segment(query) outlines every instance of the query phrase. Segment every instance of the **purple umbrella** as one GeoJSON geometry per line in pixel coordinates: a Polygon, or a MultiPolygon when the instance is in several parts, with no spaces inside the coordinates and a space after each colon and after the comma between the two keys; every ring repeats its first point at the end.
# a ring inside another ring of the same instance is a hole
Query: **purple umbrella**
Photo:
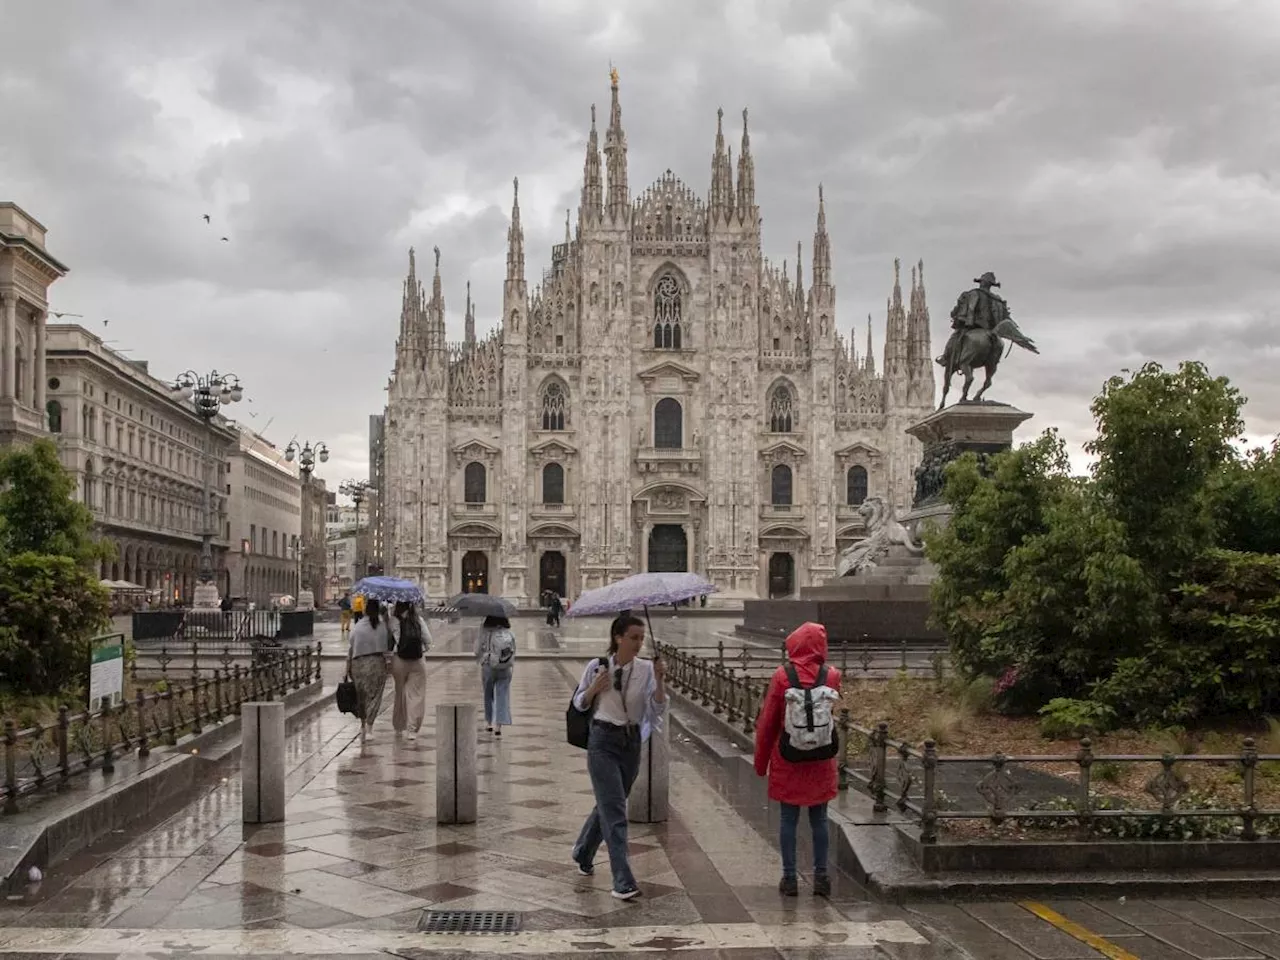
{"type": "Polygon", "coordinates": [[[642,573],[633,575],[608,585],[584,592],[570,607],[567,616],[572,617],[605,614],[617,614],[637,608],[643,608],[650,635],[654,634],[648,611],[648,606],[673,604],[718,591],[717,587],[698,574],[679,572],[675,573],[642,573]]]}

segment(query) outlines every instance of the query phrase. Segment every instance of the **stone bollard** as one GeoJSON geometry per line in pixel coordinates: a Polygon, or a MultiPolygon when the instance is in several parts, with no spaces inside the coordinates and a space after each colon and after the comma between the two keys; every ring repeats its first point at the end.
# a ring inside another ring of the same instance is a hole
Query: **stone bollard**
{"type": "Polygon", "coordinates": [[[669,722],[664,722],[661,731],[655,730],[642,748],[639,773],[628,798],[628,821],[636,823],[660,823],[668,821],[669,809],[669,765],[670,761],[669,722]]]}
{"type": "Polygon", "coordinates": [[[241,715],[242,749],[242,798],[243,822],[251,824],[279,823],[285,821],[285,707],[283,702],[243,703],[241,715]]]}
{"type": "Polygon", "coordinates": [[[437,822],[443,824],[464,824],[476,822],[478,813],[477,748],[477,709],[475,704],[445,704],[437,705],[436,718],[437,761],[436,766],[436,798],[437,822]]]}

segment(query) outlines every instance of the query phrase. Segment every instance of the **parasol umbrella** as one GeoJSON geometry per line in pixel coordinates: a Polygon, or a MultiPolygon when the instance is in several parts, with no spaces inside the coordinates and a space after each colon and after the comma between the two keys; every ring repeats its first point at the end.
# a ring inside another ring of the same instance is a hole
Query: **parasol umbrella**
{"type": "Polygon", "coordinates": [[[426,598],[419,586],[412,581],[398,578],[382,576],[373,576],[361,579],[352,587],[351,594],[379,600],[386,603],[406,602],[416,604],[424,604],[426,598]]]}
{"type": "Polygon", "coordinates": [[[643,608],[650,635],[655,637],[648,611],[648,606],[673,604],[718,591],[717,587],[698,574],[685,572],[669,573],[642,573],[633,575],[605,586],[584,592],[572,605],[567,615],[571,617],[628,612],[638,607],[643,608]]]}
{"type": "Polygon", "coordinates": [[[499,617],[509,619],[516,615],[517,607],[503,597],[477,593],[459,593],[449,600],[446,609],[462,616],[475,617],[499,617]]]}

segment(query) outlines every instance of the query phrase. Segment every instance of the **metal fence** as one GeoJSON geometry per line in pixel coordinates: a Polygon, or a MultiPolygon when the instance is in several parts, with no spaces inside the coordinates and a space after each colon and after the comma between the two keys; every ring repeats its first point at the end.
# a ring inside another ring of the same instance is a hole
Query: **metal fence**
{"type": "MultiPolygon", "coordinates": [[[[885,677],[904,673],[913,677],[931,677],[940,681],[947,676],[950,665],[947,650],[936,645],[911,644],[904,641],[898,643],[882,642],[857,642],[834,645],[830,648],[831,663],[847,676],[854,676],[859,671],[867,677],[885,677]]],[[[781,645],[776,649],[740,641],[730,641],[728,647],[723,640],[714,645],[680,645],[679,651],[711,660],[723,669],[733,669],[738,676],[768,677],[785,659],[785,647],[781,645]]]]}
{"type": "Polygon", "coordinates": [[[308,637],[314,634],[315,611],[273,610],[269,609],[228,611],[187,608],[144,611],[135,611],[132,616],[132,636],[134,640],[164,639],[241,641],[256,638],[283,640],[308,637]]]}
{"type": "Polygon", "coordinates": [[[67,706],[60,707],[56,722],[19,729],[13,719],[4,719],[4,775],[0,790],[4,813],[17,813],[19,797],[47,787],[62,788],[71,778],[97,768],[111,773],[116,760],[132,750],[139,757],[148,757],[153,746],[173,746],[186,734],[197,734],[239,714],[243,703],[276,699],[321,679],[320,649],[318,645],[285,650],[245,668],[235,665],[229,670],[214,669],[211,676],[196,678],[185,684],[172,684],[150,693],[139,688],[131,700],[83,713],[72,713],[67,706]]]}
{"type": "MultiPolygon", "coordinates": [[[[1280,809],[1259,806],[1259,776],[1280,769],[1280,754],[1260,753],[1254,738],[1244,738],[1237,754],[1095,754],[1091,739],[1081,739],[1076,752],[1052,755],[943,756],[930,738],[918,746],[893,737],[885,721],[868,728],[853,722],[846,707],[838,716],[840,790],[856,787],[871,796],[876,812],[888,811],[890,804],[916,819],[921,843],[937,843],[941,822],[970,821],[997,825],[1013,821],[1020,827],[1068,829],[1084,838],[1101,835],[1133,839],[1257,839],[1263,836],[1280,838],[1280,809]],[[1237,803],[1227,803],[1197,794],[1184,776],[1186,765],[1209,765],[1229,771],[1237,786],[1237,803]],[[1153,769],[1144,791],[1156,804],[1137,807],[1107,795],[1106,786],[1135,765],[1153,769]],[[1029,776],[1049,777],[1057,789],[1028,790],[1029,776]],[[955,799],[943,791],[943,781],[964,786],[955,799]],[[1045,766],[1070,770],[1066,775],[1045,773],[1045,766]]],[[[751,736],[771,677],[780,661],[753,652],[717,650],[715,657],[702,657],[689,648],[658,645],[674,690],[751,736]]]]}
{"type": "Polygon", "coordinates": [[[219,668],[224,676],[230,676],[234,666],[238,664],[248,667],[269,663],[293,651],[311,650],[320,651],[321,645],[317,643],[313,645],[306,641],[292,641],[281,643],[253,640],[216,644],[203,641],[142,640],[133,642],[130,674],[134,682],[188,678],[195,680],[210,676],[219,668]]]}

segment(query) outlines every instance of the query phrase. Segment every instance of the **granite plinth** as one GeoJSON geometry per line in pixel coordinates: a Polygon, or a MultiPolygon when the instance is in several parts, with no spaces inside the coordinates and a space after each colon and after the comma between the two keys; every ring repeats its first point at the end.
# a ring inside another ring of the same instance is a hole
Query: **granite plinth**
{"type": "Polygon", "coordinates": [[[476,822],[478,814],[477,725],[477,710],[474,703],[442,703],[437,706],[436,715],[437,759],[436,763],[437,775],[436,783],[437,821],[442,824],[467,824],[476,822]]]}
{"type": "Polygon", "coordinates": [[[803,588],[800,600],[747,601],[744,605],[743,632],[783,637],[805,622],[819,622],[827,628],[829,641],[833,643],[939,643],[946,636],[930,624],[930,588],[927,582],[901,582],[850,577],[837,579],[822,586],[803,588]]]}
{"type": "Polygon", "coordinates": [[[205,610],[218,610],[220,606],[220,599],[216,583],[212,582],[198,583],[194,586],[192,606],[196,609],[205,610]]]}
{"type": "Polygon", "coordinates": [[[242,742],[241,759],[243,786],[242,802],[243,822],[251,824],[283,823],[285,815],[286,792],[285,787],[285,704],[281,702],[244,703],[241,713],[242,742]]]}
{"type": "Polygon", "coordinates": [[[669,775],[670,755],[669,735],[665,723],[660,731],[656,729],[642,748],[639,774],[628,797],[628,821],[635,823],[663,823],[667,821],[670,807],[670,779],[669,775]]]}

